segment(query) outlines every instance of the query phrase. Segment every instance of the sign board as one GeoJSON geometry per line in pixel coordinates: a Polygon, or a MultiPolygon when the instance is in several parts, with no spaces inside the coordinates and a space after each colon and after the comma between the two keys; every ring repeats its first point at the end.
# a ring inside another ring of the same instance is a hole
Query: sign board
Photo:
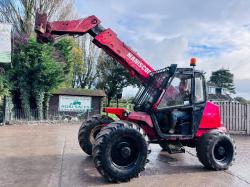
{"type": "Polygon", "coordinates": [[[77,96],[59,96],[59,111],[74,111],[74,112],[90,110],[91,108],[91,97],[77,96]]]}
{"type": "Polygon", "coordinates": [[[4,24],[0,23],[0,63],[10,63],[11,61],[11,28],[12,28],[10,24],[4,24]]]}

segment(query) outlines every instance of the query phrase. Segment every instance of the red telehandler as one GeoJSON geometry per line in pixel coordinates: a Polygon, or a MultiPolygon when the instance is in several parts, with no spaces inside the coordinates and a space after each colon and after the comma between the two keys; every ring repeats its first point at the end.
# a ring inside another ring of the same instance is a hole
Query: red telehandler
{"type": "Polygon", "coordinates": [[[198,158],[205,167],[212,170],[226,170],[232,163],[235,156],[235,144],[232,138],[228,134],[226,129],[220,119],[220,112],[219,107],[211,102],[207,101],[206,84],[204,73],[195,69],[196,59],[192,58],[190,63],[191,67],[185,68],[179,68],[175,63],[167,67],[156,71],[149,65],[135,52],[123,43],[111,29],[105,29],[100,25],[100,21],[97,17],[93,16],[78,20],[48,22],[46,14],[37,12],[36,18],[35,29],[37,36],[37,40],[42,43],[55,41],[55,36],[67,35],[78,36],[88,33],[94,38],[92,42],[102,49],[125,67],[133,77],[140,81],[141,86],[134,100],[134,112],[128,112],[122,108],[105,108],[103,112],[114,114],[120,119],[115,121],[106,115],[95,115],[83,122],[79,130],[78,138],[80,146],[85,153],[92,155],[96,168],[103,177],[109,181],[116,182],[124,182],[138,176],[140,172],[144,170],[147,162],[147,157],[150,152],[149,147],[149,143],[156,143],[171,154],[185,152],[184,146],[196,148],[198,158]]]}

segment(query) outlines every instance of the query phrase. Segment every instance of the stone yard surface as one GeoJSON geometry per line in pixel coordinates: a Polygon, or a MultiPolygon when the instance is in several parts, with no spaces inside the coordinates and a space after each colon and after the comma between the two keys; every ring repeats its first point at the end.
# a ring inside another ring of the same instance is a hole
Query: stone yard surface
{"type": "Polygon", "coordinates": [[[158,145],[151,145],[152,152],[149,157],[150,162],[147,165],[146,170],[142,172],[139,178],[132,179],[130,182],[126,183],[115,184],[106,182],[100,175],[95,168],[91,157],[82,152],[78,144],[77,135],[80,124],[68,125],[70,124],[56,125],[17,125],[0,127],[0,186],[33,187],[54,187],[61,186],[65,187],[106,186],[146,186],[150,187],[167,186],[225,186],[250,186],[250,136],[233,136],[236,142],[237,150],[236,160],[228,171],[208,171],[201,165],[197,158],[195,149],[187,148],[185,154],[177,154],[171,155],[162,151],[158,145]]]}

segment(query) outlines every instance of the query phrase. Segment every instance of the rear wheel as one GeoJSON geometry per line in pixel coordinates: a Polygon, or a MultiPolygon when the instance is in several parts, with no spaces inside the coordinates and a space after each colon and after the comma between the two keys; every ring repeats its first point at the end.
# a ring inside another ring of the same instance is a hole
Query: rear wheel
{"type": "Polygon", "coordinates": [[[236,149],[235,144],[233,140],[228,134],[214,130],[203,135],[198,141],[197,147],[196,148],[197,152],[197,156],[202,164],[207,168],[209,169],[216,170],[223,170],[228,169],[229,166],[231,166],[234,159],[236,153],[236,149]]]}
{"type": "Polygon", "coordinates": [[[78,137],[79,144],[83,151],[89,155],[92,155],[92,148],[95,141],[95,138],[96,136],[100,131],[102,127],[102,124],[108,124],[114,121],[113,119],[107,116],[95,115],[85,121],[81,126],[79,130],[78,137]]]}
{"type": "Polygon", "coordinates": [[[97,135],[93,150],[93,154],[94,162],[96,167],[99,172],[106,180],[114,182],[124,182],[128,181],[132,178],[138,176],[140,172],[144,169],[147,159],[148,152],[148,143],[142,130],[138,126],[133,123],[128,122],[124,121],[118,121],[110,124],[102,129],[101,132],[97,135]]]}

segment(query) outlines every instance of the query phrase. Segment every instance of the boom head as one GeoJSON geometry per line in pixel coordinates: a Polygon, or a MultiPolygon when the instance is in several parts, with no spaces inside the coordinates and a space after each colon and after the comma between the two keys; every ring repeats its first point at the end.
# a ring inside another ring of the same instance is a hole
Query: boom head
{"type": "Polygon", "coordinates": [[[50,25],[48,21],[47,20],[47,14],[45,13],[41,13],[38,11],[36,11],[35,23],[35,27],[34,29],[37,34],[37,41],[41,43],[53,42],[54,40],[54,38],[52,34],[51,33],[50,25]]]}
{"type": "Polygon", "coordinates": [[[35,24],[35,31],[38,33],[44,33],[46,32],[47,20],[47,14],[45,13],[41,13],[38,11],[36,11],[35,24]]]}

